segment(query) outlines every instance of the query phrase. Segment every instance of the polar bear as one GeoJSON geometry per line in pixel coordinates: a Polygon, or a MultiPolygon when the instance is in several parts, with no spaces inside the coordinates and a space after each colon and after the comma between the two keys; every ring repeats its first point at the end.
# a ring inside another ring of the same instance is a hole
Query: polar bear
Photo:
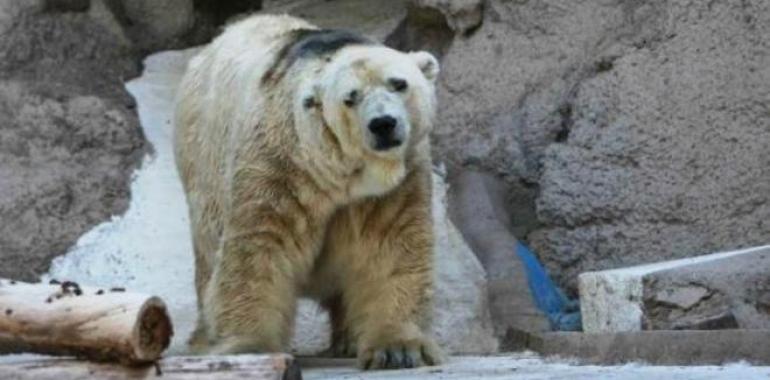
{"type": "Polygon", "coordinates": [[[346,31],[321,29],[291,16],[257,15],[229,25],[223,33],[191,60],[176,95],[174,144],[176,161],[189,205],[195,257],[199,320],[189,344],[194,351],[213,353],[270,352],[288,350],[298,297],[313,297],[329,310],[332,323],[332,353],[357,357],[361,368],[401,368],[440,363],[443,354],[428,334],[433,281],[433,238],[431,214],[431,168],[429,135],[435,116],[435,83],[439,68],[437,60],[427,52],[402,53],[346,31]]]}

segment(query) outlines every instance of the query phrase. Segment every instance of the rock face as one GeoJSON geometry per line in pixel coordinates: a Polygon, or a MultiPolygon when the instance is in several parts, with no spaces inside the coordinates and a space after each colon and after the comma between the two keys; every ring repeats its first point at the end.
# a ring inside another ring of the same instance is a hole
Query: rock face
{"type": "Polygon", "coordinates": [[[121,78],[136,74],[137,65],[119,40],[87,14],[81,3],[2,0],[0,4],[0,102],[0,253],[0,276],[30,280],[46,269],[51,258],[62,253],[81,235],[93,225],[125,210],[128,204],[130,175],[147,148],[133,110],[134,102],[122,88],[121,78]]]}
{"type": "Polygon", "coordinates": [[[465,34],[470,32],[481,24],[483,5],[482,0],[415,0],[412,4],[414,8],[426,8],[438,10],[443,14],[450,29],[461,34],[465,34]]]}
{"type": "Polygon", "coordinates": [[[125,13],[125,17],[132,29],[143,35],[138,38],[149,42],[155,42],[151,45],[155,45],[159,42],[163,43],[184,36],[194,24],[194,13],[193,2],[189,0],[167,0],[163,1],[147,0],[122,1],[122,6],[125,13]]]}
{"type": "Polygon", "coordinates": [[[455,35],[443,57],[439,96],[441,120],[435,134],[437,158],[490,171],[504,177],[510,185],[509,213],[520,225],[518,231],[561,282],[574,295],[578,273],[759,244],[770,240],[770,114],[767,104],[770,91],[770,3],[759,0],[702,3],[679,1],[565,1],[533,2],[486,1],[482,25],[468,36],[455,35]]]}
{"type": "Polygon", "coordinates": [[[151,150],[143,136],[137,120],[134,101],[125,90],[123,82],[139,74],[141,55],[149,50],[181,46],[205,40],[215,33],[215,25],[236,12],[261,6],[259,1],[250,1],[245,8],[240,0],[218,1],[217,13],[207,11],[211,1],[203,0],[144,1],[139,0],[0,0],[0,140],[0,276],[31,280],[46,270],[52,257],[62,254],[82,235],[94,225],[124,211],[128,205],[131,175],[142,157],[151,150]]]}
{"type": "Polygon", "coordinates": [[[656,32],[613,60],[606,58],[605,70],[580,84],[570,105],[569,137],[561,144],[551,145],[545,152],[537,206],[540,221],[548,225],[531,236],[532,244],[553,268],[558,268],[567,283],[581,271],[688,256],[701,252],[730,249],[767,243],[770,238],[770,117],[770,43],[770,3],[759,1],[726,1],[710,5],[703,3],[660,5],[651,9],[661,23],[656,32]]]}
{"type": "Polygon", "coordinates": [[[393,0],[383,1],[361,0],[336,0],[332,2],[320,0],[265,0],[263,6],[262,13],[278,14],[287,13],[304,19],[322,28],[347,29],[362,33],[376,40],[384,40],[395,28],[406,13],[406,7],[409,0],[393,0]]]}

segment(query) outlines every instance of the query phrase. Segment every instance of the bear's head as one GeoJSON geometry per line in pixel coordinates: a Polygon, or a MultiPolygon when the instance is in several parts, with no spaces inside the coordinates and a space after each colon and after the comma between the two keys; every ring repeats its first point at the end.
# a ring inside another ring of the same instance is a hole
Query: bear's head
{"type": "Polygon", "coordinates": [[[428,52],[405,53],[382,46],[370,45],[355,45],[341,49],[321,67],[318,77],[311,83],[301,99],[303,112],[314,115],[333,136],[346,156],[361,157],[377,157],[383,159],[398,160],[403,159],[405,153],[425,138],[431,130],[435,112],[435,82],[439,69],[438,61],[428,52]]]}

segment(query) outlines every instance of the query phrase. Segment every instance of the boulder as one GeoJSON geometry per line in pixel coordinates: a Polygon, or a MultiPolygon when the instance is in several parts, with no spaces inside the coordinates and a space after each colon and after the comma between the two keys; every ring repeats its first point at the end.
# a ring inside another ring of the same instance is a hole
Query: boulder
{"type": "Polygon", "coordinates": [[[147,149],[133,109],[135,104],[122,87],[121,78],[136,74],[134,58],[113,35],[91,19],[80,4],[63,2],[23,1],[0,1],[0,102],[0,202],[0,276],[31,280],[47,269],[51,258],[64,253],[77,238],[96,224],[124,211],[128,205],[131,173],[147,149]]]}
{"type": "Polygon", "coordinates": [[[483,4],[482,0],[414,0],[412,3],[415,8],[430,8],[435,9],[442,13],[446,19],[447,24],[451,29],[457,33],[464,34],[468,33],[479,26],[482,21],[482,16],[483,4]]]}
{"type": "Polygon", "coordinates": [[[265,0],[260,13],[276,14],[287,13],[304,19],[322,28],[347,29],[362,33],[376,40],[381,41],[395,29],[400,20],[405,16],[407,0],[391,0],[387,1],[365,0],[338,0],[332,1],[312,0],[285,1],[281,0],[265,0]]]}
{"type": "Polygon", "coordinates": [[[168,0],[164,1],[146,0],[129,0],[122,3],[125,11],[125,15],[132,23],[141,27],[149,34],[146,38],[153,38],[163,40],[167,40],[180,37],[188,31],[193,24],[193,0],[168,0]]]}

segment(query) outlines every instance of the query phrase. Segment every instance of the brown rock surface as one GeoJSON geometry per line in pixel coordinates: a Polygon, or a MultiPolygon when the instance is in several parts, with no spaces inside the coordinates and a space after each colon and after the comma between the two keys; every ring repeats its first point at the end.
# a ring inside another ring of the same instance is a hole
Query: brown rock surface
{"type": "Polygon", "coordinates": [[[435,134],[436,158],[494,173],[508,181],[511,198],[508,204],[512,220],[525,220],[518,237],[528,242],[556,277],[574,294],[577,273],[767,243],[770,235],[770,113],[766,103],[770,96],[770,4],[759,0],[706,3],[678,1],[629,2],[625,1],[489,1],[485,3],[482,25],[468,36],[454,35],[442,59],[442,75],[439,89],[440,119],[435,134]]]}
{"type": "Polygon", "coordinates": [[[143,136],[137,120],[134,101],[125,90],[124,82],[139,74],[141,55],[155,49],[186,46],[204,41],[216,32],[216,26],[235,13],[260,7],[260,1],[243,2],[235,0],[217,2],[217,12],[211,10],[211,0],[138,1],[129,0],[0,0],[0,158],[0,276],[31,280],[47,269],[50,259],[65,252],[80,236],[96,224],[124,211],[128,205],[131,175],[143,156],[151,150],[143,136]]]}
{"type": "Polygon", "coordinates": [[[122,80],[136,74],[137,66],[132,55],[114,36],[79,7],[67,7],[67,2],[56,2],[57,7],[50,7],[51,2],[26,3],[9,0],[0,2],[0,29],[5,31],[0,42],[0,207],[0,276],[30,280],[46,269],[51,258],[62,253],[82,234],[95,224],[123,211],[128,205],[130,175],[147,149],[133,109],[133,101],[123,89],[122,80]]]}

